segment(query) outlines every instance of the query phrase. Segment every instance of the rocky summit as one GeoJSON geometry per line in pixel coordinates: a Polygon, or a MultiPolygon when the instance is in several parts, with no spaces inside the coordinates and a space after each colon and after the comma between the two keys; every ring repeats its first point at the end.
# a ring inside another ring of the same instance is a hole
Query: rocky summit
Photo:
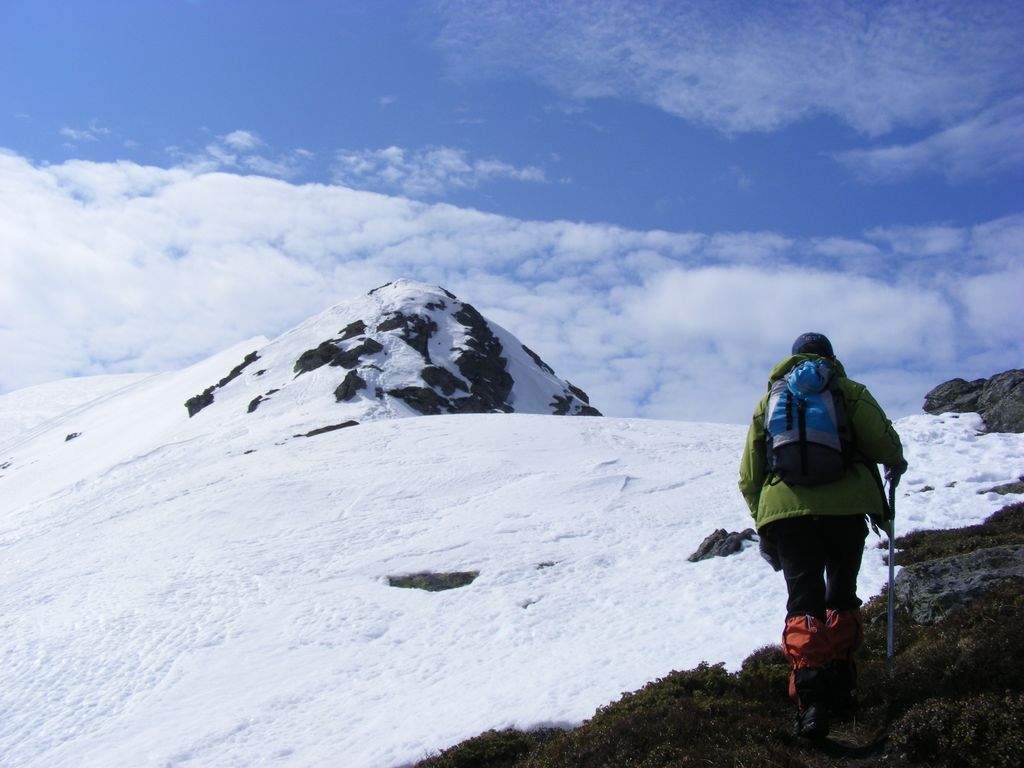
{"type": "Polygon", "coordinates": [[[1024,369],[1013,369],[995,375],[989,378],[982,378],[970,381],[958,378],[944,382],[926,394],[923,410],[930,414],[974,412],[981,414],[987,431],[1024,433],[1024,369]]]}
{"type": "Polygon", "coordinates": [[[247,355],[223,377],[183,403],[190,417],[201,419],[220,409],[303,420],[291,433],[316,434],[321,426],[400,416],[446,414],[511,412],[601,416],[582,389],[562,379],[532,350],[446,289],[402,279],[382,286],[353,301],[338,304],[247,355]]]}

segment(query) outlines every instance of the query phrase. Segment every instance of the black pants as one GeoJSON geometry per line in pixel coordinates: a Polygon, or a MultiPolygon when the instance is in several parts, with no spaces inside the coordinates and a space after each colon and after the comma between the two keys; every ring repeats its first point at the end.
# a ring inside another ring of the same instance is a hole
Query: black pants
{"type": "Polygon", "coordinates": [[[824,620],[826,609],[851,610],[859,607],[862,602],[856,595],[856,583],[861,563],[868,526],[864,515],[822,515],[789,518],[772,522],[763,528],[761,535],[768,537],[777,550],[788,588],[787,616],[811,615],[824,620]]]}

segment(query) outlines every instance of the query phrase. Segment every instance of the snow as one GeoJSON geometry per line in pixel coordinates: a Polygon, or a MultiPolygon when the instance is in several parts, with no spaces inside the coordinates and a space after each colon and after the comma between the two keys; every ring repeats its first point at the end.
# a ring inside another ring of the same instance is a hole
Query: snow
{"type": "Polygon", "coordinates": [[[146,378],[147,374],[114,374],[69,379],[28,387],[0,396],[0,444],[5,443],[51,419],[99,398],[107,396],[131,384],[146,378]]]}
{"type": "MultiPolygon", "coordinates": [[[[53,386],[73,408],[0,443],[0,536],[0,764],[7,766],[400,766],[489,728],[579,723],[599,706],[668,672],[709,659],[735,668],[752,649],[779,640],[785,596],[784,582],[750,546],[736,556],[689,564],[685,559],[715,527],[740,530],[752,522],[735,485],[745,426],[515,414],[459,415],[377,420],[310,438],[291,437],[301,429],[347,418],[315,371],[287,380],[290,400],[248,415],[243,406],[309,339],[319,343],[320,328],[299,327],[286,343],[253,339],[183,371],[130,380],[107,396],[90,381],[53,386]],[[472,585],[437,593],[390,588],[385,577],[422,570],[480,570],[472,585]],[[262,358],[215,395],[215,403],[190,420],[181,403],[216,381],[255,348],[262,358]]],[[[1014,499],[977,491],[1016,478],[1024,461],[1024,435],[978,435],[978,416],[914,416],[897,422],[911,465],[898,501],[899,530],[972,524],[1014,499]]],[[[881,551],[869,543],[859,586],[862,598],[879,592],[887,577],[881,551]]],[[[15,410],[22,392],[0,397],[0,413],[15,410]]]]}

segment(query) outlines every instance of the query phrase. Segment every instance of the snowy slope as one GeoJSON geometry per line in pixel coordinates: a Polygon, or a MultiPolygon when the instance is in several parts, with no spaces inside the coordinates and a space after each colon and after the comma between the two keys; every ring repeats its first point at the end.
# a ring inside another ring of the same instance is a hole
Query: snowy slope
{"type": "MultiPolygon", "coordinates": [[[[295,357],[339,330],[323,318],[274,342],[252,340],[184,371],[145,378],[104,399],[56,418],[0,446],[0,547],[0,766],[397,766],[491,727],[578,722],[621,692],[705,658],[735,666],[752,648],[779,639],[785,586],[751,547],[736,556],[691,564],[685,558],[713,528],[741,529],[751,522],[735,485],[744,427],[504,413],[381,418],[382,409],[404,406],[390,399],[337,403],[332,392],[345,372],[327,364],[296,377],[295,357]],[[386,577],[423,570],[479,570],[473,584],[438,594],[390,587],[386,577]],[[261,359],[214,392],[214,401],[190,418],[182,403],[218,381],[253,349],[261,359]],[[309,437],[291,436],[356,414],[366,423],[309,437]],[[286,385],[249,414],[247,404],[271,382],[286,385]]],[[[919,416],[898,423],[912,465],[898,509],[903,529],[975,523],[1008,500],[976,491],[1016,477],[1024,460],[1024,435],[979,435],[976,416],[919,416]]],[[[875,594],[886,580],[880,549],[866,552],[860,593],[875,594]]],[[[382,366],[387,387],[413,381],[423,364],[410,357],[408,371],[382,366]]],[[[537,404],[557,391],[560,380],[532,379],[537,404]]],[[[393,360],[404,354],[405,341],[384,339],[393,360]]]]}
{"type": "Polygon", "coordinates": [[[145,378],[149,374],[118,374],[92,376],[53,382],[25,388],[0,397],[0,445],[11,441],[21,433],[26,432],[55,417],[112,393],[145,378]]]}

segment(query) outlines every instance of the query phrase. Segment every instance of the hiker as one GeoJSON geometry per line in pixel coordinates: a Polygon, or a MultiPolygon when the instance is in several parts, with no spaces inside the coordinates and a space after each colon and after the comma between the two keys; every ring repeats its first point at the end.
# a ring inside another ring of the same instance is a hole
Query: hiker
{"type": "Polygon", "coordinates": [[[848,378],[827,337],[819,333],[805,333],[794,341],[791,355],[777,364],[770,374],[768,391],[756,406],[741,462],[739,486],[755,520],[763,554],[776,571],[783,570],[789,597],[782,645],[791,667],[789,692],[797,706],[797,735],[821,739],[828,734],[830,716],[838,718],[851,714],[855,706],[856,670],[853,655],[863,641],[856,582],[868,529],[867,518],[889,531],[888,508],[877,465],[884,464],[889,481],[894,484],[906,470],[900,439],[886,415],[865,386],[848,378]]]}

